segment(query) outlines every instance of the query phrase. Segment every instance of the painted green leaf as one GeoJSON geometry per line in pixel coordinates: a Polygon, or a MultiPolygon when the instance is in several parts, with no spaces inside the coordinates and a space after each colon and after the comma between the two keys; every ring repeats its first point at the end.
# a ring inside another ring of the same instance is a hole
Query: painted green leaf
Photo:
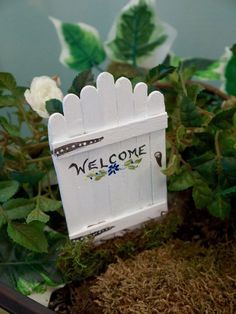
{"type": "Polygon", "coordinates": [[[124,164],[125,167],[127,167],[133,163],[132,159],[128,159],[130,160],[127,160],[124,164]]]}
{"type": "Polygon", "coordinates": [[[17,192],[19,187],[19,183],[16,181],[13,180],[9,181],[1,181],[0,184],[0,202],[5,202],[11,198],[17,192]]]}
{"type": "Polygon", "coordinates": [[[32,210],[29,214],[26,220],[27,223],[29,223],[33,221],[39,221],[43,223],[47,223],[49,221],[50,217],[42,211],[40,209],[36,208],[37,209],[32,210]]]}
{"type": "Polygon", "coordinates": [[[135,164],[137,164],[137,165],[141,163],[142,159],[142,158],[135,160],[135,164]]]}
{"type": "Polygon", "coordinates": [[[41,211],[46,212],[55,211],[61,208],[62,206],[62,205],[61,201],[51,199],[44,196],[40,196],[38,202],[38,206],[41,211]]]}
{"type": "Polygon", "coordinates": [[[197,107],[195,104],[189,97],[185,96],[184,96],[180,104],[180,114],[181,120],[184,126],[189,127],[196,127],[201,126],[202,122],[202,118],[200,113],[199,112],[197,107]]]}
{"type": "Polygon", "coordinates": [[[28,214],[32,211],[35,205],[35,203],[34,201],[30,199],[21,198],[17,198],[15,199],[11,199],[2,205],[3,208],[6,216],[7,216],[9,220],[21,219],[26,218],[28,214]]]}
{"type": "Polygon", "coordinates": [[[11,91],[15,89],[16,87],[16,81],[14,77],[11,73],[4,72],[0,72],[0,87],[5,88],[11,91]]]}
{"type": "Polygon", "coordinates": [[[128,168],[130,170],[134,170],[139,166],[135,165],[129,165],[128,168]]]}
{"type": "MultiPolygon", "coordinates": [[[[109,35],[109,39],[106,43],[106,50],[111,60],[125,62],[141,66],[146,62],[143,60],[155,55],[155,60],[153,66],[163,61],[169,51],[170,43],[166,48],[163,55],[156,55],[156,51],[162,46],[171,38],[171,44],[175,37],[175,31],[167,27],[167,25],[158,21],[153,7],[149,0],[139,0],[138,2],[130,1],[126,7],[124,7],[117,19],[109,35]]],[[[147,67],[153,67],[149,65],[146,64],[147,67]]]]}
{"type": "Polygon", "coordinates": [[[230,204],[219,195],[217,195],[215,199],[212,203],[208,205],[208,209],[210,213],[214,216],[219,218],[223,220],[224,219],[229,215],[231,208],[230,204]]]}
{"type": "Polygon", "coordinates": [[[43,231],[44,224],[39,223],[39,222],[34,221],[28,224],[16,223],[17,222],[8,223],[8,226],[7,231],[10,238],[15,242],[32,251],[41,253],[46,252],[47,252],[48,248],[48,243],[43,231]]]}
{"type": "Polygon", "coordinates": [[[231,95],[236,96],[236,44],[234,44],[232,48],[231,47],[232,55],[227,64],[225,68],[225,80],[226,78],[225,88],[228,94],[231,95]]]}
{"type": "Polygon", "coordinates": [[[58,113],[56,112],[63,114],[63,109],[62,102],[58,99],[51,99],[47,101],[46,102],[46,109],[50,115],[54,113],[58,113]]]}
{"type": "Polygon", "coordinates": [[[85,70],[90,69],[95,65],[97,65],[103,62],[105,58],[105,52],[97,30],[91,26],[83,23],[71,24],[73,23],[64,23],[54,18],[50,18],[56,28],[59,39],[61,43],[62,50],[60,58],[60,61],[65,65],[72,69],[76,70],[80,72],[85,70]]]}

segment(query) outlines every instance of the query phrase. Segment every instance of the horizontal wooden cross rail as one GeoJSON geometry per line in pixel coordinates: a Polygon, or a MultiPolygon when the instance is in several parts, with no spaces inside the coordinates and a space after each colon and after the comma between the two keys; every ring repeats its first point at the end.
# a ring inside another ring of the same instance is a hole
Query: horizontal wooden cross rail
{"type": "Polygon", "coordinates": [[[33,300],[25,296],[10,288],[4,284],[0,282],[0,310],[2,306],[2,308],[12,314],[44,314],[52,314],[55,313],[44,306],[33,300]]]}

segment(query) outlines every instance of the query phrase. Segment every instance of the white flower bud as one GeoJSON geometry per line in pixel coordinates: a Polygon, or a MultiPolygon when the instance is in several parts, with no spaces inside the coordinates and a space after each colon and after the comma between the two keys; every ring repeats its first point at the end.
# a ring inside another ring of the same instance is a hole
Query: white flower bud
{"type": "Polygon", "coordinates": [[[48,119],[49,115],[46,109],[46,101],[50,100],[51,99],[57,99],[62,100],[63,96],[62,92],[58,87],[55,81],[51,78],[47,76],[39,76],[41,77],[36,77],[32,80],[30,88],[25,91],[24,95],[27,102],[32,108],[35,111],[42,117],[48,119]]]}

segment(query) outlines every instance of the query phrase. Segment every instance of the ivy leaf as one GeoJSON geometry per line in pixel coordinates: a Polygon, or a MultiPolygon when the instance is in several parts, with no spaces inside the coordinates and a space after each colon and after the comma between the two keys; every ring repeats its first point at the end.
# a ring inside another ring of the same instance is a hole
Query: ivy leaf
{"type": "Polygon", "coordinates": [[[227,64],[225,68],[225,80],[226,78],[225,88],[228,94],[231,95],[236,96],[236,45],[235,43],[231,49],[232,53],[232,55],[227,64]]]}
{"type": "Polygon", "coordinates": [[[186,86],[188,98],[189,97],[195,104],[197,100],[197,97],[202,90],[204,90],[203,86],[202,86],[199,84],[192,84],[188,86],[186,86]]]}
{"type": "Polygon", "coordinates": [[[4,167],[5,161],[4,156],[2,151],[0,151],[0,170],[4,167]]]}
{"type": "Polygon", "coordinates": [[[14,77],[11,73],[5,72],[0,72],[0,87],[4,88],[8,90],[13,91],[16,87],[16,81],[14,77]]]}
{"type": "Polygon", "coordinates": [[[233,186],[231,187],[221,191],[220,192],[219,194],[222,196],[228,196],[232,194],[236,194],[236,186],[233,186]]]}
{"type": "Polygon", "coordinates": [[[172,66],[168,66],[164,64],[159,64],[159,65],[149,70],[147,77],[146,75],[146,80],[147,84],[153,84],[169,75],[169,74],[174,72],[176,68],[172,66]]]}
{"type": "Polygon", "coordinates": [[[185,127],[200,127],[202,123],[202,118],[200,113],[199,112],[197,107],[193,101],[187,96],[183,96],[183,98],[180,104],[180,115],[182,123],[185,127]]]}
{"type": "Polygon", "coordinates": [[[54,18],[50,18],[54,25],[56,29],[59,39],[61,43],[62,50],[60,60],[63,64],[71,68],[80,72],[85,70],[90,69],[95,65],[97,65],[103,62],[105,58],[105,52],[97,30],[91,26],[83,23],[74,24],[68,23],[64,23],[54,18]]]}
{"type": "Polygon", "coordinates": [[[61,208],[62,206],[62,202],[60,201],[51,199],[44,196],[39,196],[38,202],[38,206],[40,210],[44,212],[55,211],[61,208]]]}
{"type": "Polygon", "coordinates": [[[179,159],[177,155],[175,154],[173,154],[170,158],[169,163],[168,161],[168,165],[165,170],[164,168],[162,171],[163,175],[164,173],[166,176],[170,176],[174,174],[177,170],[179,166],[179,159]]]}
{"type": "Polygon", "coordinates": [[[11,95],[0,95],[0,108],[3,107],[7,107],[14,106],[16,102],[16,101],[15,97],[11,95]]]}
{"type": "Polygon", "coordinates": [[[213,194],[207,183],[203,179],[199,178],[195,179],[195,181],[193,187],[192,194],[195,205],[197,209],[201,209],[205,207],[211,202],[213,198],[213,194]]]}
{"type": "Polygon", "coordinates": [[[87,85],[90,85],[95,86],[94,77],[91,71],[92,70],[86,70],[77,75],[74,79],[71,86],[68,91],[68,93],[72,93],[78,95],[76,96],[80,96],[80,93],[83,87],[87,85]]]}
{"type": "Polygon", "coordinates": [[[226,132],[229,130],[222,132],[221,131],[219,138],[219,143],[221,154],[224,156],[235,156],[236,158],[236,147],[235,149],[236,142],[236,138],[235,134],[232,133],[234,132],[226,132]]]}
{"type": "Polygon", "coordinates": [[[39,221],[43,223],[47,223],[49,221],[50,217],[42,211],[40,209],[36,208],[30,212],[26,220],[26,221],[28,224],[33,221],[39,221]]]}
{"type": "Polygon", "coordinates": [[[12,180],[10,181],[0,181],[0,202],[5,202],[11,198],[17,192],[19,187],[19,183],[16,181],[12,180]]]}
{"type": "Polygon", "coordinates": [[[205,70],[214,64],[216,60],[201,58],[189,58],[191,59],[187,59],[183,60],[182,64],[182,68],[185,68],[194,67],[196,71],[203,71],[205,70]]]}
{"type": "Polygon", "coordinates": [[[149,68],[163,61],[169,51],[171,45],[175,38],[176,34],[175,30],[168,25],[160,22],[157,18],[153,7],[148,0],[140,0],[135,3],[131,0],[123,9],[114,24],[109,35],[109,39],[106,43],[106,50],[110,59],[113,61],[117,61],[129,63],[135,66],[137,65],[149,68]],[[161,47],[164,49],[157,49],[161,47]],[[152,56],[154,60],[151,61],[152,56]]]}
{"type": "Polygon", "coordinates": [[[215,199],[212,203],[208,205],[208,209],[210,213],[214,216],[223,220],[224,219],[229,215],[231,208],[231,207],[228,201],[224,200],[220,195],[217,195],[215,199]]]}
{"type": "Polygon", "coordinates": [[[194,184],[194,179],[192,174],[190,170],[189,171],[186,167],[182,167],[179,173],[174,175],[170,177],[169,190],[172,191],[182,191],[187,189],[193,186],[194,184]]]}
{"type": "Polygon", "coordinates": [[[217,181],[217,174],[216,170],[217,170],[216,160],[214,159],[207,161],[199,165],[194,167],[194,169],[198,171],[202,177],[206,179],[210,184],[214,185],[217,181]]]}
{"type": "Polygon", "coordinates": [[[13,246],[11,241],[4,230],[1,230],[0,241],[0,277],[2,282],[26,295],[32,294],[34,292],[38,293],[46,290],[47,286],[55,286],[63,283],[61,274],[57,270],[56,264],[58,252],[58,248],[65,242],[65,237],[58,233],[54,232],[46,232],[46,236],[49,243],[49,253],[35,253],[21,246],[16,244],[13,246]]]}
{"type": "Polygon", "coordinates": [[[7,231],[10,238],[15,242],[32,251],[41,253],[46,252],[47,252],[48,248],[48,243],[43,231],[44,224],[40,223],[41,222],[32,221],[31,223],[27,224],[18,223],[14,222],[8,223],[7,231]]]}
{"type": "Polygon", "coordinates": [[[236,107],[234,107],[226,110],[222,110],[217,113],[212,119],[209,125],[209,126],[213,126],[213,125],[217,127],[218,128],[223,129],[227,129],[232,127],[233,125],[233,117],[236,112],[236,107]]]}
{"type": "Polygon", "coordinates": [[[28,183],[31,185],[35,185],[43,178],[45,174],[44,172],[40,172],[36,167],[33,166],[24,171],[12,171],[9,176],[10,176],[10,178],[17,181],[21,183],[28,183]]]}
{"type": "Polygon", "coordinates": [[[17,198],[15,199],[11,199],[2,205],[3,208],[5,212],[5,214],[8,218],[10,220],[21,219],[26,218],[28,214],[32,211],[35,205],[35,203],[34,201],[30,199],[21,198],[17,198]]]}
{"type": "Polygon", "coordinates": [[[63,109],[62,102],[58,99],[51,99],[47,101],[46,102],[46,109],[50,115],[54,113],[59,113],[63,114],[63,109]]]}
{"type": "Polygon", "coordinates": [[[2,206],[0,206],[0,230],[2,226],[7,223],[7,218],[4,211],[2,206]]]}

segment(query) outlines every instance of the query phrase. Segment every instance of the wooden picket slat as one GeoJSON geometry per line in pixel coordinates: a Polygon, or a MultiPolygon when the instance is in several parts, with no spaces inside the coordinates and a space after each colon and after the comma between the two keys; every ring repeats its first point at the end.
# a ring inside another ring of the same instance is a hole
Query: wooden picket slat
{"type": "Polygon", "coordinates": [[[80,94],[80,98],[72,94],[67,95],[64,99],[63,104],[64,115],[54,114],[49,118],[49,139],[67,222],[70,238],[75,239],[92,233],[99,238],[119,232],[123,229],[132,227],[151,218],[158,217],[161,211],[167,209],[166,190],[166,178],[160,171],[165,163],[165,129],[167,125],[167,116],[165,109],[163,95],[155,90],[148,97],[146,84],[138,83],[133,89],[130,81],[126,78],[120,78],[115,83],[112,74],[104,72],[97,77],[97,87],[91,86],[84,87],[80,94]],[[161,165],[157,155],[161,157],[161,165]]]}

